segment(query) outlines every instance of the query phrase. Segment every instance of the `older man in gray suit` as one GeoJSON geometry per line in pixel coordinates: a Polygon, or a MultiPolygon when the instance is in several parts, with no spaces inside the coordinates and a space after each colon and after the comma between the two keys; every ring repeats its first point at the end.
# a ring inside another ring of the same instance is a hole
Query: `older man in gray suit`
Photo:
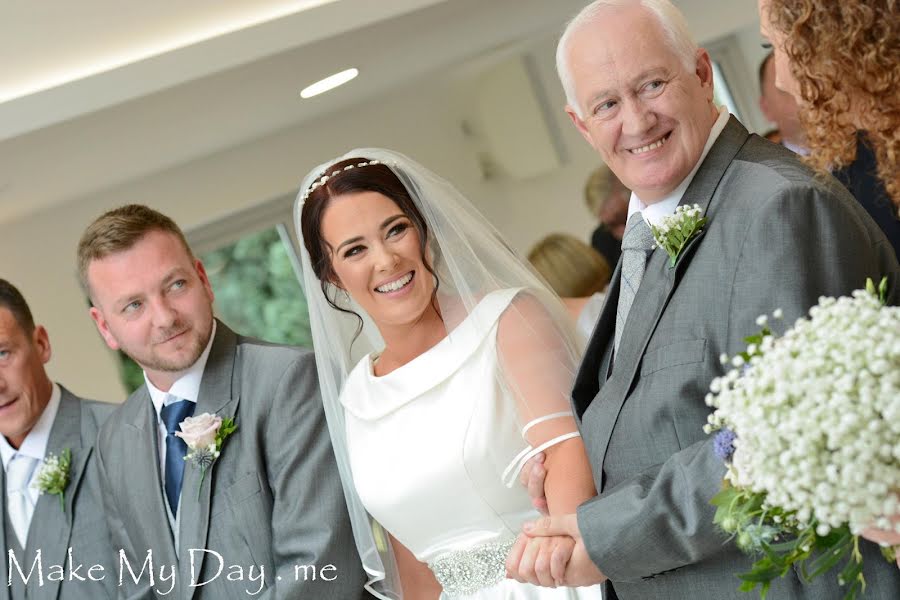
{"type": "Polygon", "coordinates": [[[91,315],[109,348],[123,350],[144,368],[145,382],[101,428],[97,446],[104,496],[116,548],[125,549],[119,560],[123,597],[136,598],[286,598],[346,599],[362,597],[364,578],[356,552],[319,395],[312,352],[243,338],[213,318],[213,293],[202,263],[194,257],[178,227],[171,219],[145,206],[129,205],[105,213],[87,228],[78,247],[79,271],[92,300],[91,315]],[[199,448],[188,447],[183,437],[200,427],[210,434],[199,448]],[[191,453],[208,451],[214,437],[217,445],[204,463],[191,459],[191,453]],[[232,420],[236,429],[228,436],[215,419],[232,420]],[[184,424],[193,415],[193,430],[184,424]]]}
{"type": "Polygon", "coordinates": [[[91,600],[115,597],[116,575],[113,568],[113,553],[102,508],[97,468],[92,452],[99,426],[114,409],[113,405],[82,400],[49,379],[44,367],[52,355],[47,329],[34,323],[31,311],[18,289],[6,280],[0,279],[0,449],[3,464],[2,477],[0,536],[5,551],[0,570],[0,600],[91,600]],[[69,457],[67,480],[60,496],[42,492],[37,484],[44,460],[52,455],[58,458],[65,455],[69,457]]]}
{"type": "MultiPolygon", "coordinates": [[[[601,0],[586,7],[570,24],[558,45],[558,68],[568,96],[567,112],[580,132],[633,192],[620,260],[573,389],[573,401],[600,496],[583,504],[575,515],[545,519],[531,526],[507,562],[514,577],[537,583],[579,585],[608,580],[609,599],[744,598],[735,574],[749,571],[751,561],[713,525],[712,496],[719,490],[725,469],[702,430],[709,411],[703,400],[712,379],[723,372],[719,354],[733,355],[744,348],[743,338],[757,330],[755,318],[781,307],[787,324],[806,313],[820,295],[843,295],[863,286],[866,278],[890,277],[892,304],[900,298],[900,269],[885,236],[852,198],[830,178],[817,178],[790,152],[751,134],[735,119],[714,106],[712,65],[708,54],[693,43],[681,14],[666,0],[601,0]],[[679,254],[673,268],[665,251],[654,247],[648,224],[673,213],[677,205],[699,204],[709,223],[679,254]],[[572,555],[542,552],[540,536],[569,535],[576,541],[572,555]]],[[[831,599],[844,596],[834,570],[807,584],[792,571],[773,583],[767,598],[831,599]]],[[[882,559],[875,544],[862,542],[868,598],[894,598],[900,586],[900,572],[882,559]]]]}

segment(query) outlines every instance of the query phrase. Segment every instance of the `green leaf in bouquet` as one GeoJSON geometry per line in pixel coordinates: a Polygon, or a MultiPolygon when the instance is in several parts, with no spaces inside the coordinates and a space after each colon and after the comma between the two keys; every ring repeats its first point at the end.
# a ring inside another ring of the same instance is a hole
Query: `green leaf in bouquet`
{"type": "Polygon", "coordinates": [[[783,575],[785,571],[785,566],[772,564],[766,557],[754,563],[752,570],[747,573],[739,574],[738,577],[744,581],[750,583],[765,583],[770,581],[783,575]]]}
{"type": "Polygon", "coordinates": [[[850,549],[853,539],[853,537],[848,528],[844,527],[839,530],[840,534],[837,538],[830,534],[817,539],[815,543],[817,548],[821,548],[823,551],[813,562],[809,568],[811,572],[804,565],[802,571],[805,579],[809,581],[831,569],[838,564],[850,549]]]}
{"type": "Polygon", "coordinates": [[[759,585],[761,586],[760,591],[760,598],[764,600],[766,596],[771,585],[771,581],[761,582],[744,581],[739,587],[739,591],[744,592],[751,592],[759,585]]]}
{"type": "Polygon", "coordinates": [[[714,518],[714,523],[727,533],[734,534],[740,529],[749,518],[744,508],[746,504],[746,492],[733,487],[727,481],[723,481],[723,487],[709,502],[717,508],[714,518]]]}
{"type": "Polygon", "coordinates": [[[865,580],[862,574],[863,563],[855,558],[852,558],[841,572],[838,580],[841,585],[849,585],[848,593],[853,592],[864,592],[865,588],[865,580]]]}
{"type": "Polygon", "coordinates": [[[711,504],[718,507],[727,507],[731,505],[742,492],[726,481],[724,481],[722,488],[710,501],[711,504]]]}

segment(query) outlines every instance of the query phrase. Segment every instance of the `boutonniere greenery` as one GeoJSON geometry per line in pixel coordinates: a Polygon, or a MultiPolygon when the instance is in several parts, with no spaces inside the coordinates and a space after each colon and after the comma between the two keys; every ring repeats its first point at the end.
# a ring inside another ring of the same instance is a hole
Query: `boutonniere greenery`
{"type": "Polygon", "coordinates": [[[230,417],[224,419],[220,416],[206,413],[197,416],[189,417],[180,423],[180,430],[174,434],[186,441],[189,451],[183,458],[201,471],[201,479],[198,488],[198,500],[207,469],[219,458],[225,441],[237,428],[234,419],[230,417]]]}
{"type": "Polygon", "coordinates": [[[674,214],[663,218],[658,226],[651,224],[651,230],[657,245],[663,248],[670,257],[670,267],[674,267],[678,257],[691,239],[699,234],[708,221],[703,214],[703,210],[698,203],[691,206],[681,205],[677,207],[674,214]]]}
{"type": "Polygon", "coordinates": [[[64,493],[70,479],[69,475],[72,455],[71,449],[66,448],[58,455],[48,454],[41,465],[33,486],[39,490],[41,494],[49,494],[59,496],[61,508],[65,514],[65,504],[64,493]]]}

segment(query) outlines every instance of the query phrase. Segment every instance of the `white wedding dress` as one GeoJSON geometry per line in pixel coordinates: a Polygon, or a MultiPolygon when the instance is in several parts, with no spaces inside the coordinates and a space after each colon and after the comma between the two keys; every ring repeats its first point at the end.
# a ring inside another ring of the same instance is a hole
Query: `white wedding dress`
{"type": "MultiPolygon", "coordinates": [[[[541,588],[505,579],[505,556],[525,521],[539,517],[516,475],[532,449],[525,440],[512,395],[498,377],[497,329],[500,317],[516,295],[518,290],[500,290],[487,295],[458,327],[433,348],[385,376],[374,376],[372,355],[365,356],[351,373],[340,396],[346,419],[346,432],[354,485],[368,512],[419,560],[428,564],[444,588],[443,598],[540,600],[601,598],[600,586],[589,588],[541,588]]],[[[578,434],[570,433],[541,444],[542,449],[578,434]]]]}

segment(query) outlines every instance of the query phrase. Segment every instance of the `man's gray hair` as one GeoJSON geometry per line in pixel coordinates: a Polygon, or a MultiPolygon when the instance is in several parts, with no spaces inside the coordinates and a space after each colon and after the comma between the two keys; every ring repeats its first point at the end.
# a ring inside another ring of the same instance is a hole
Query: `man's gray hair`
{"type": "Polygon", "coordinates": [[[576,98],[574,84],[569,67],[569,48],[572,36],[585,26],[599,20],[600,13],[605,9],[626,7],[637,5],[643,7],[656,17],[673,51],[680,57],[685,68],[693,73],[698,46],[690,32],[684,15],[668,0],[596,0],[580,11],[567,25],[558,43],[556,55],[557,72],[566,95],[567,102],[580,118],[584,118],[583,111],[576,98]]]}

